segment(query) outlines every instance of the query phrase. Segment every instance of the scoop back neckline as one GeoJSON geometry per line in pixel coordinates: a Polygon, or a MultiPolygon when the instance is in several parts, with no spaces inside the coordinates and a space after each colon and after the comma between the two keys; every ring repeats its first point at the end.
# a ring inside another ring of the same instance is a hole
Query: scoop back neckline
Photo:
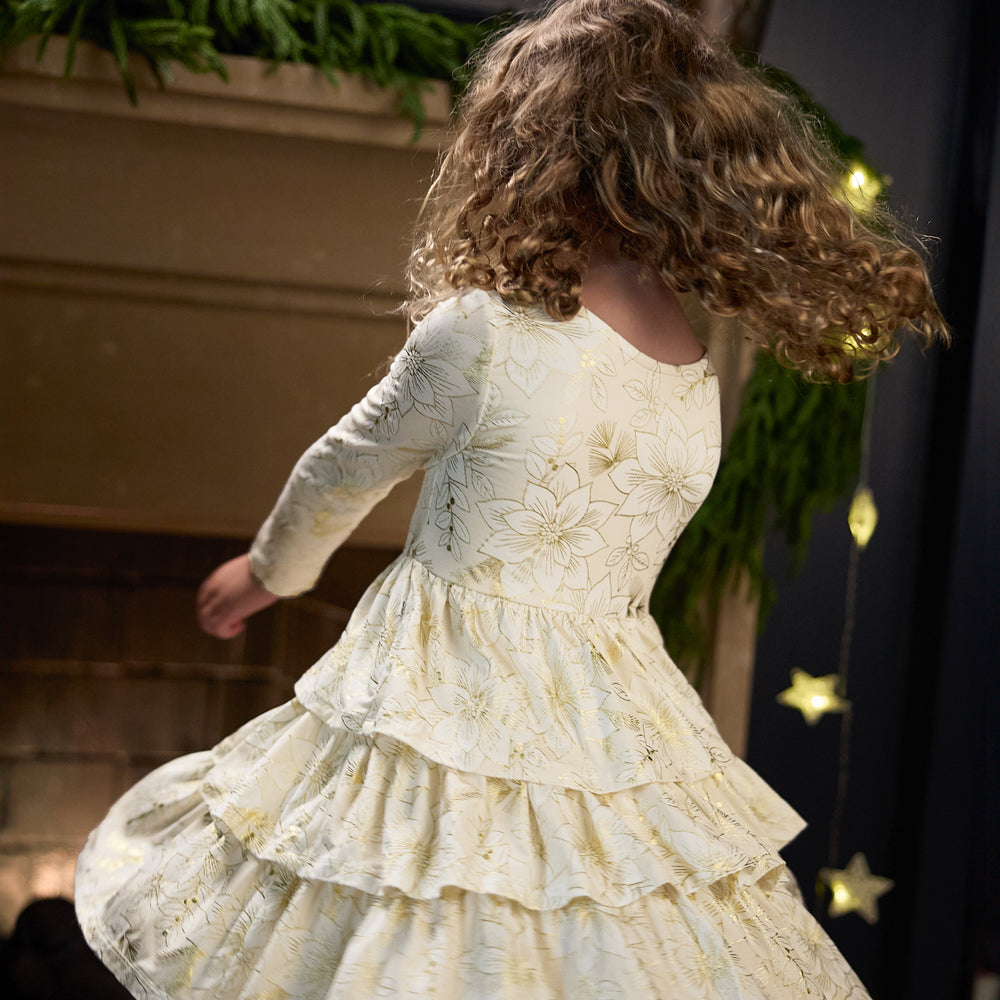
{"type": "Polygon", "coordinates": [[[707,367],[709,356],[707,349],[704,349],[702,356],[695,361],[678,363],[658,360],[637,347],[598,315],[581,304],[578,316],[585,316],[592,324],[596,324],[608,334],[610,339],[617,341],[625,352],[649,364],[662,368],[677,370],[694,370],[707,367]]]}
{"type": "MultiPolygon", "coordinates": [[[[711,362],[707,347],[699,359],[693,362],[679,363],[660,361],[634,345],[608,323],[581,303],[579,310],[576,315],[562,322],[571,323],[582,319],[588,322],[592,328],[595,326],[604,332],[606,339],[617,343],[624,353],[636,360],[647,365],[676,372],[706,370],[711,362]]],[[[495,290],[479,289],[500,303],[506,309],[518,308],[525,309],[526,307],[518,307],[506,302],[501,294],[495,290]]],[[[541,312],[551,323],[560,322],[552,319],[539,304],[535,304],[527,308],[541,312]]]]}

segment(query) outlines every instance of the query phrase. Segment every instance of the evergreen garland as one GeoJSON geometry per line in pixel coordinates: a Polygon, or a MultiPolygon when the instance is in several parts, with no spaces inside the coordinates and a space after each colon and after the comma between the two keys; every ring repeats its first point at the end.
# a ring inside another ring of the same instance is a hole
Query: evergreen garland
{"type": "Polygon", "coordinates": [[[396,3],[358,3],[353,0],[0,0],[0,45],[6,50],[37,35],[39,59],[53,33],[66,35],[68,42],[64,74],[72,74],[77,41],[83,37],[113,54],[131,101],[136,102],[135,82],[129,67],[130,52],[144,58],[161,85],[170,78],[170,63],[178,63],[195,72],[213,72],[226,79],[222,54],[240,54],[278,62],[306,63],[318,67],[335,86],[339,72],[351,73],[399,93],[399,112],[413,121],[417,134],[425,121],[421,94],[430,79],[445,80],[462,90],[469,54],[505,22],[496,18],[481,24],[459,24],[449,18],[396,3]]]}

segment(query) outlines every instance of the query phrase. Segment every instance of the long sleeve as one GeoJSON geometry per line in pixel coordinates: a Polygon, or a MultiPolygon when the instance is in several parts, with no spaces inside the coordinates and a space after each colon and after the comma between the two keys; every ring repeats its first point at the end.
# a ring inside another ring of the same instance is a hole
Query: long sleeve
{"type": "Polygon", "coordinates": [[[397,484],[419,468],[430,467],[466,445],[475,430],[485,398],[492,351],[493,327],[485,295],[473,292],[439,305],[415,327],[387,374],[341,420],[308,449],[298,461],[275,506],[258,533],[249,553],[253,573],[271,593],[287,597],[313,587],[331,553],[346,539],[371,508],[397,484]]]}

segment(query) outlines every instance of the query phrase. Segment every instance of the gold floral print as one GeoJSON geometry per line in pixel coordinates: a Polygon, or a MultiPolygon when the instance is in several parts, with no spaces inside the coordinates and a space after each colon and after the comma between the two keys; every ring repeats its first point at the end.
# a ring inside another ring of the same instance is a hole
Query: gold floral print
{"type": "Polygon", "coordinates": [[[590,483],[559,495],[550,487],[536,483],[528,483],[519,503],[512,501],[487,501],[481,506],[485,519],[495,529],[479,548],[479,552],[505,560],[501,577],[506,593],[515,595],[536,587],[544,594],[555,596],[564,588],[579,589],[587,587],[587,559],[605,546],[605,542],[598,530],[611,514],[613,508],[609,502],[592,500],[590,483]]]}
{"type": "Polygon", "coordinates": [[[294,699],[251,721],[210,751],[181,757],[149,775],[117,803],[89,841],[78,868],[77,909],[89,940],[133,995],[147,1000],[360,1000],[438,997],[442,1000],[708,1000],[868,1000],[863,988],[805,908],[778,852],[803,826],[795,812],[725,746],[700,700],[670,659],[646,606],[660,563],[709,488],[719,452],[718,392],[710,361],[673,367],[644,356],[585,310],[565,324],[475,290],[440,306],[416,327],[385,378],[303,456],[251,550],[253,570],[274,593],[293,594],[312,586],[328,555],[391,485],[420,467],[426,474],[404,552],[367,588],[337,645],[301,676],[294,699]]]}
{"type": "Polygon", "coordinates": [[[478,752],[493,760],[506,760],[509,755],[510,733],[505,719],[510,712],[508,691],[500,679],[492,675],[487,664],[482,660],[474,665],[464,661],[452,659],[448,662],[441,681],[432,688],[431,695],[436,706],[442,714],[434,729],[435,739],[446,744],[453,743],[467,755],[478,752]]]}
{"type": "Polygon", "coordinates": [[[551,377],[552,373],[569,374],[576,372],[580,364],[578,346],[584,341],[586,334],[579,329],[551,319],[539,310],[507,306],[497,300],[497,318],[505,327],[507,334],[497,354],[497,364],[502,367],[511,385],[527,397],[534,395],[551,377]]]}
{"type": "Polygon", "coordinates": [[[704,431],[686,434],[674,415],[667,409],[660,418],[655,433],[640,431],[636,433],[636,458],[621,462],[609,475],[625,496],[620,509],[621,514],[635,517],[632,532],[633,536],[641,539],[655,529],[662,537],[676,536],[708,494],[718,459],[718,446],[707,439],[704,431]]]}
{"type": "Polygon", "coordinates": [[[633,409],[629,421],[633,428],[640,429],[657,420],[664,411],[664,405],[660,395],[661,373],[659,369],[654,369],[645,373],[644,379],[632,379],[624,383],[625,391],[633,401],[642,405],[633,409]]]}
{"type": "Polygon", "coordinates": [[[685,409],[700,408],[713,403],[719,392],[718,381],[712,375],[711,371],[699,365],[692,366],[679,366],[679,375],[682,383],[674,387],[673,395],[684,404],[685,409]]]}
{"type": "Polygon", "coordinates": [[[588,464],[589,473],[594,480],[603,473],[608,472],[624,461],[635,457],[635,438],[626,431],[619,428],[612,421],[605,421],[598,424],[587,438],[587,444],[590,450],[588,464]]]}

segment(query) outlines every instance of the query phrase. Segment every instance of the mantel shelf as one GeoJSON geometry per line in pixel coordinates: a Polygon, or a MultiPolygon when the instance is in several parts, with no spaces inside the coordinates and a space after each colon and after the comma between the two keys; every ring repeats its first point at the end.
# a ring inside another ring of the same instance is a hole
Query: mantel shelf
{"type": "Polygon", "coordinates": [[[129,102],[113,57],[90,42],[78,42],[72,76],[64,77],[68,39],[53,36],[40,60],[36,60],[35,44],[25,44],[9,53],[0,70],[0,101],[5,104],[191,125],[403,149],[437,150],[449,120],[450,90],[444,82],[428,82],[423,97],[427,116],[425,130],[415,139],[413,123],[398,114],[398,95],[353,75],[341,74],[336,87],[315,67],[290,63],[278,64],[245,56],[223,56],[228,82],[213,73],[198,73],[176,65],[166,88],[161,87],[146,62],[134,57],[132,69],[136,81],[137,105],[129,102]]]}

